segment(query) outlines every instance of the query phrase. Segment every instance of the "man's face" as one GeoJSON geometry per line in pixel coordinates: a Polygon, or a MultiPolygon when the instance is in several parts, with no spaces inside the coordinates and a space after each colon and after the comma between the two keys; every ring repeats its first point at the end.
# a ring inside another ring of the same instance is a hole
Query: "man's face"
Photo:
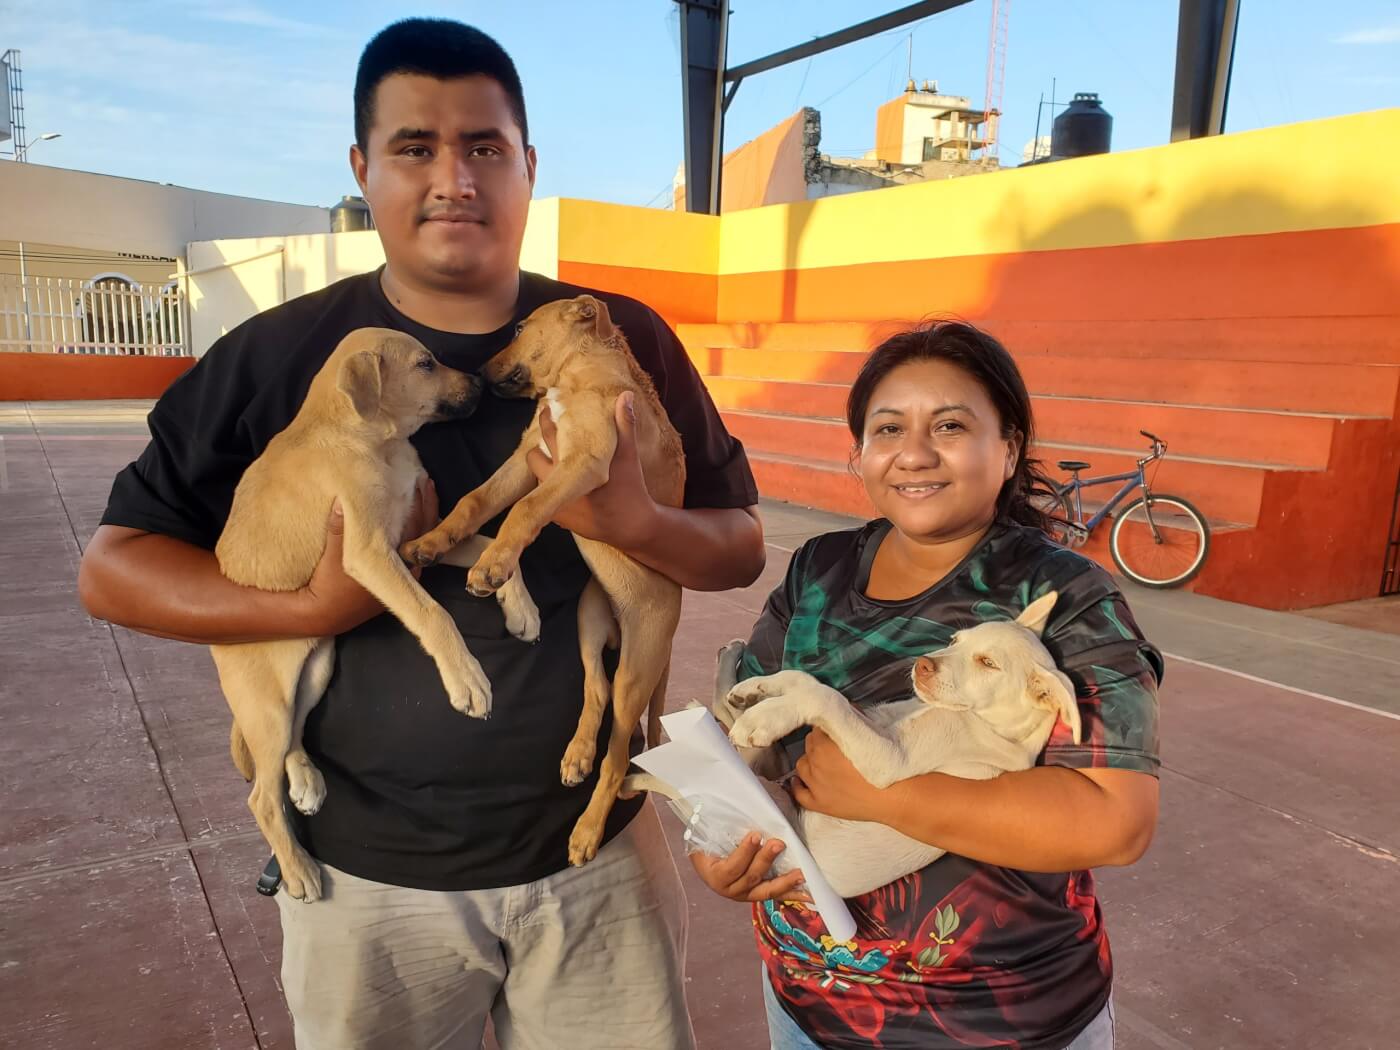
{"type": "Polygon", "coordinates": [[[394,74],[384,79],[376,89],[374,113],[365,150],[351,146],[351,162],[356,179],[371,210],[390,268],[398,275],[431,287],[465,291],[515,273],[535,176],[535,152],[524,143],[504,89],[495,79],[482,75],[443,80],[417,74],[394,74]]]}

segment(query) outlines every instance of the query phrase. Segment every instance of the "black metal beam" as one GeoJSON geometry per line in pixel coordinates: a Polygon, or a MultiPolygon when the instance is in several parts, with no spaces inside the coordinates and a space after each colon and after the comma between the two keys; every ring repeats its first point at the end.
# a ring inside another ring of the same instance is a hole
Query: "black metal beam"
{"type": "Polygon", "coordinates": [[[1173,141],[1220,134],[1224,129],[1238,20],[1240,0],[1180,0],[1176,68],[1171,135],[1173,141]]]}
{"type": "Polygon", "coordinates": [[[845,29],[726,70],[728,0],[673,0],[680,8],[685,148],[686,207],[688,211],[715,214],[719,212],[723,129],[723,117],[743,79],[969,3],[972,0],[924,0],[845,29]]]}
{"type": "Polygon", "coordinates": [[[685,201],[687,211],[712,214],[719,213],[721,156],[723,121],[723,92],[728,12],[728,0],[674,0],[680,6],[680,35],[683,71],[685,201]]]}
{"type": "Polygon", "coordinates": [[[965,4],[972,0],[925,0],[836,32],[735,67],[724,72],[724,80],[732,82],[791,63],[864,38],[899,27],[912,21],[937,14],[965,4]]]}

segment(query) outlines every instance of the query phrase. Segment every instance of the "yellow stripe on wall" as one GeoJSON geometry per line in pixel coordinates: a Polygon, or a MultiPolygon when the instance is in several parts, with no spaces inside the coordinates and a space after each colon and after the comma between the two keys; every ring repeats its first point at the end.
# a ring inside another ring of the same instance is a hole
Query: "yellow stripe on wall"
{"type": "Polygon", "coordinates": [[[560,199],[559,206],[557,259],[562,263],[577,262],[613,266],[714,275],[718,270],[720,220],[715,217],[660,209],[642,208],[573,199],[560,199]]]}
{"type": "MultiPolygon", "coordinates": [[[[1390,109],[1107,155],[728,214],[721,219],[719,270],[721,275],[977,255],[1002,254],[1373,225],[1400,222],[1400,109],[1390,109]]],[[[602,246],[579,241],[574,249],[582,257],[602,246]]]]}

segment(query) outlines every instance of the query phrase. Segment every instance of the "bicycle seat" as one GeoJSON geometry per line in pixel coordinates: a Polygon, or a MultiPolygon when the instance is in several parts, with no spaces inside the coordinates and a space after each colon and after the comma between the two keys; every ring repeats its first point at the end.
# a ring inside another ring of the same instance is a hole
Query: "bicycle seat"
{"type": "Polygon", "coordinates": [[[1073,472],[1090,469],[1090,463],[1079,461],[1059,461],[1057,465],[1062,470],[1073,472]]]}

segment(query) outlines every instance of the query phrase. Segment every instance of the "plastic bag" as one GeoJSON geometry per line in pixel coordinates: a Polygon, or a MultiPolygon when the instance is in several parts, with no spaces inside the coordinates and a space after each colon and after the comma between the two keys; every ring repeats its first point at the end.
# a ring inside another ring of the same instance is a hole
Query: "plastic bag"
{"type": "MultiPolygon", "coordinates": [[[[710,796],[700,796],[667,801],[669,806],[685,825],[683,837],[687,854],[700,853],[712,856],[724,857],[735,851],[747,834],[757,833],[766,839],[772,836],[747,816],[723,800],[710,796]]],[[[797,867],[786,850],[773,861],[769,875],[774,878],[793,870],[797,867]]]]}

